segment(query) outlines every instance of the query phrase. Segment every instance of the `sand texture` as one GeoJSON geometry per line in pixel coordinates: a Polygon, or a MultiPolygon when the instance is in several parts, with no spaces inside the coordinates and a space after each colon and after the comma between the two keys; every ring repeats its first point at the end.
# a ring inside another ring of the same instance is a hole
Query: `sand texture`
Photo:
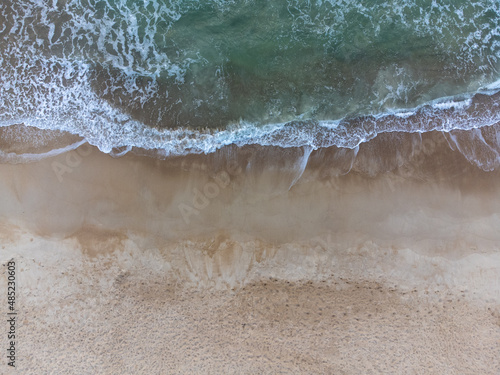
{"type": "MultiPolygon", "coordinates": [[[[10,161],[0,164],[0,290],[6,290],[6,261],[16,261],[18,290],[18,369],[13,371],[0,362],[0,373],[49,374],[500,374],[500,173],[482,171],[448,146],[446,136],[438,132],[422,135],[398,135],[384,134],[354,150],[331,148],[325,150],[264,148],[255,146],[225,148],[213,154],[157,159],[140,150],[115,159],[87,145],[38,162],[20,163],[11,153],[10,161]]],[[[61,137],[60,147],[80,141],[61,137]]],[[[5,317],[6,303],[1,301],[0,312],[5,317]]],[[[0,342],[6,346],[6,335],[1,335],[0,342]]]]}

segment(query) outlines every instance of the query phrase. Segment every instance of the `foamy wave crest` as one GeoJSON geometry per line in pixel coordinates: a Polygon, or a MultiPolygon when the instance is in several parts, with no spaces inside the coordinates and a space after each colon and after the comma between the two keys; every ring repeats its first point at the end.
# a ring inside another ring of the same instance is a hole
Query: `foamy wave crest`
{"type": "MultiPolygon", "coordinates": [[[[81,66],[78,75],[77,84],[65,88],[55,83],[47,95],[38,97],[37,102],[45,102],[34,117],[2,119],[0,126],[6,126],[22,122],[27,125],[39,128],[64,131],[81,136],[91,144],[96,146],[103,152],[119,156],[123,155],[134,147],[157,150],[164,156],[194,153],[210,153],[231,143],[240,146],[251,144],[258,144],[266,146],[293,147],[307,146],[313,149],[334,146],[352,148],[375,137],[379,133],[399,131],[406,132],[417,132],[463,130],[469,130],[495,124],[500,121],[500,112],[497,107],[500,93],[476,94],[462,100],[446,98],[410,110],[332,121],[298,121],[260,126],[242,121],[223,130],[163,129],[150,128],[114,108],[94,94],[85,79],[85,66],[81,66]],[[55,106],[58,97],[67,101],[62,101],[55,106]],[[74,105],[73,99],[80,105],[74,105]],[[112,151],[121,148],[119,152],[112,151]]],[[[73,67],[65,67],[73,73],[77,70],[73,67]]],[[[59,64],[59,69],[65,68],[59,64]]]]}

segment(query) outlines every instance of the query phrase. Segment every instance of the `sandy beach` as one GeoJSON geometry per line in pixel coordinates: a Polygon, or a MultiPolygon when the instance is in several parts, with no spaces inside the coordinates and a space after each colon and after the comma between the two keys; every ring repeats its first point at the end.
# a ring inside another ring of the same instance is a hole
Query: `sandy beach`
{"type": "MultiPolygon", "coordinates": [[[[7,290],[7,261],[15,260],[17,280],[18,336],[16,370],[23,374],[134,374],[225,373],[229,374],[284,373],[350,374],[369,373],[416,374],[498,374],[500,370],[500,174],[482,171],[446,145],[446,135],[437,132],[421,135],[384,134],[354,150],[332,148],[320,150],[229,146],[213,154],[159,159],[143,155],[141,149],[116,159],[88,145],[36,162],[14,164],[15,146],[11,151],[11,162],[0,164],[0,230],[2,271],[0,289],[7,290]]],[[[79,140],[62,135],[57,141],[61,148],[79,140]]],[[[1,311],[5,317],[7,304],[2,302],[1,311]]]]}

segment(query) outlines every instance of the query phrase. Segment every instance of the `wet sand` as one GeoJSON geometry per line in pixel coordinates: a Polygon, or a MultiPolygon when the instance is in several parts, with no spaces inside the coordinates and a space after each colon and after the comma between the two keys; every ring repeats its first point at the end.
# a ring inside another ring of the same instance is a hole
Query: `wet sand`
{"type": "MultiPolygon", "coordinates": [[[[0,164],[0,231],[2,264],[14,258],[18,269],[19,342],[18,347],[19,371],[24,374],[285,373],[499,374],[500,366],[500,173],[484,171],[468,162],[462,154],[449,148],[450,139],[440,133],[419,135],[389,134],[382,135],[354,150],[331,148],[325,150],[265,148],[255,146],[227,147],[214,154],[158,159],[130,153],[117,159],[88,146],[31,164],[0,164]]],[[[0,286],[6,291],[6,269],[3,265],[0,286]]]]}

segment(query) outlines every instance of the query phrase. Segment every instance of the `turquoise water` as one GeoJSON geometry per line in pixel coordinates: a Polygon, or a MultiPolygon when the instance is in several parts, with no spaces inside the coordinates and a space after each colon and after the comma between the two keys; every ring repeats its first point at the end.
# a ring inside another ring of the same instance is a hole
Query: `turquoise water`
{"type": "MultiPolygon", "coordinates": [[[[411,110],[443,97],[459,97],[460,101],[499,79],[500,35],[500,4],[496,1],[346,1],[248,0],[244,1],[88,0],[19,1],[0,4],[0,66],[0,126],[23,122],[37,127],[64,129],[83,136],[106,151],[119,146],[138,146],[148,148],[170,148],[175,152],[194,149],[205,151],[230,143],[260,142],[272,144],[268,136],[279,128],[282,145],[321,144],[311,141],[315,134],[337,129],[340,120],[411,110]],[[284,125],[291,132],[283,135],[284,125]]],[[[332,135],[332,143],[350,140],[350,126],[341,129],[346,136],[332,135]]],[[[488,123],[495,120],[496,112],[488,114],[488,123]]],[[[394,126],[404,130],[404,121],[394,126]]],[[[353,145],[366,135],[354,138],[353,145]]]]}

